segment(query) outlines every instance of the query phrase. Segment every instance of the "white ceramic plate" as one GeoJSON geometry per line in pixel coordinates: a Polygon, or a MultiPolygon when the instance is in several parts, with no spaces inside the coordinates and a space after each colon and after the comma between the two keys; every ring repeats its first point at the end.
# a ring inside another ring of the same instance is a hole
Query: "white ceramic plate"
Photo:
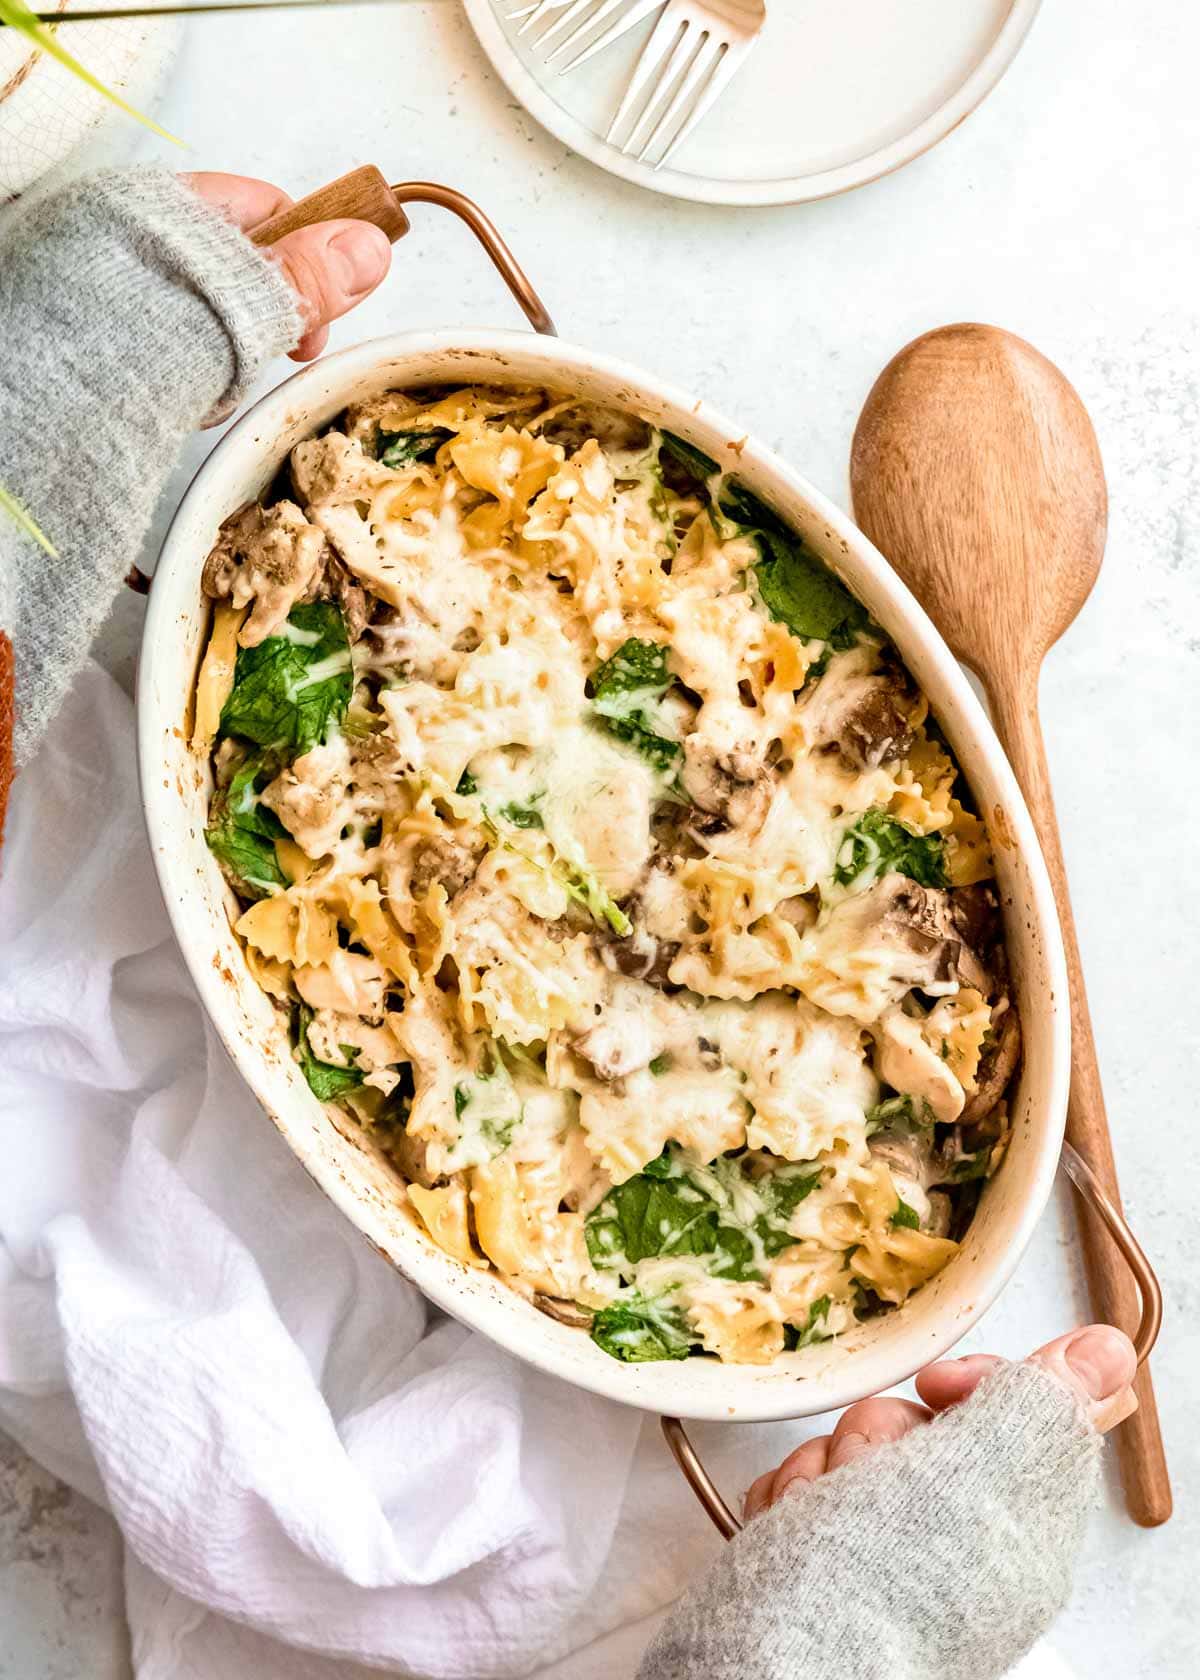
{"type": "Polygon", "coordinates": [[[1037,13],[1041,0],[769,0],[764,35],[720,102],[662,170],[625,156],[603,139],[656,14],[569,76],[548,71],[504,16],[516,0],[463,0],[480,43],[511,92],[544,127],[583,156],[629,181],[672,196],[712,203],[751,205],[792,203],[832,196],[894,171],[941,140],[981,102],[1011,63],[1037,13]]]}

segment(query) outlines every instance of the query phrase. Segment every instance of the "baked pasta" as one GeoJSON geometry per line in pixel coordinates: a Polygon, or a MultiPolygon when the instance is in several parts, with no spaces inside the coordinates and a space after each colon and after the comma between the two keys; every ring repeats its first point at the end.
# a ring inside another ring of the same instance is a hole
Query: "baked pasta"
{"type": "Polygon", "coordinates": [[[710,1356],[754,1364],[845,1332],[861,1317],[895,1308],[947,1264],[1007,1138],[1003,1093],[1020,1053],[986,833],[924,699],[863,607],[774,511],[692,445],[633,416],[544,390],[470,387],[385,393],[295,448],[269,495],[226,520],[203,572],[213,623],[196,685],[194,743],[214,765],[208,839],[236,899],[236,929],[252,974],[287,1016],[296,1058],[315,1096],[371,1136],[397,1169],[397,1190],[432,1241],[467,1267],[484,1267],[623,1361],[710,1356]]]}

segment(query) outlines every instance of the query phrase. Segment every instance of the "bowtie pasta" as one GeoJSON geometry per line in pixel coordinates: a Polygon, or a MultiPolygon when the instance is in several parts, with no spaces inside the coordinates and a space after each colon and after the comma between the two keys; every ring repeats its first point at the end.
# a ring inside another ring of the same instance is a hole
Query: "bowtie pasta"
{"type": "Polygon", "coordinates": [[[541,390],[472,387],[385,393],[295,449],[268,497],[227,519],[203,571],[213,624],[196,686],[194,740],[215,771],[207,839],[236,898],[236,926],[251,973],[287,1015],[296,1059],[315,1096],[364,1132],[397,1168],[397,1191],[426,1235],[466,1267],[492,1267],[513,1287],[623,1361],[710,1356],[755,1364],[842,1333],[863,1317],[894,1309],[947,1264],[1008,1138],[1003,1094],[1020,1054],[986,834],[924,700],[870,615],[772,510],[694,446],[633,416],[541,390]]]}

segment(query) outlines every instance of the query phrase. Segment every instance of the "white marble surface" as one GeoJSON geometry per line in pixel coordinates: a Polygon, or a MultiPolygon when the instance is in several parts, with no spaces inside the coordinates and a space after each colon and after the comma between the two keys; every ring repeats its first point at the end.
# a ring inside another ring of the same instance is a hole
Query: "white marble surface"
{"type": "MultiPolygon", "coordinates": [[[[1200,1664],[1194,1569],[1200,1550],[1200,1461],[1192,1383],[1200,1383],[1200,1179],[1190,1145],[1199,1044],[1188,989],[1200,940],[1200,899],[1192,883],[1200,807],[1196,776],[1200,707],[1200,369],[1195,176],[1200,120],[1194,85],[1200,26],[1192,0],[1161,0],[1153,8],[1096,0],[1086,8],[1048,4],[1016,66],[988,103],[942,146],[900,174],[841,200],[792,209],[739,212],[668,203],[612,180],[563,151],[510,103],[453,4],[296,18],[210,19],[191,26],[159,116],[193,145],[185,164],[260,173],[301,192],[369,159],[397,177],[440,177],[473,193],[496,217],[542,289],[564,336],[628,356],[715,400],[843,501],[852,423],[875,374],[897,348],[926,327],[964,318],[998,322],[1030,338],[1073,378],[1097,421],[1110,479],[1113,515],[1107,563],[1093,600],[1046,668],[1042,701],[1126,1201],[1166,1286],[1169,1317],[1154,1365],[1178,1504],[1173,1522],[1150,1534],[1129,1524],[1111,1480],[1053,1645],[1088,1680],[1190,1680],[1200,1664]]],[[[128,1672],[120,1616],[119,1545],[108,1520],[12,1451],[0,1453],[0,1678],[112,1680],[128,1672]]],[[[514,322],[514,309],[463,231],[435,211],[419,211],[387,287],[334,337],[340,344],[404,325],[514,322]]],[[[1014,1355],[1082,1318],[1086,1310],[1070,1210],[1060,1197],[1010,1287],[971,1342],[1014,1355]]],[[[130,678],[142,606],[130,596],[119,601],[101,642],[106,663],[130,678]]],[[[196,439],[179,485],[214,440],[196,439]]],[[[112,144],[152,154],[126,130],[112,144]]]]}

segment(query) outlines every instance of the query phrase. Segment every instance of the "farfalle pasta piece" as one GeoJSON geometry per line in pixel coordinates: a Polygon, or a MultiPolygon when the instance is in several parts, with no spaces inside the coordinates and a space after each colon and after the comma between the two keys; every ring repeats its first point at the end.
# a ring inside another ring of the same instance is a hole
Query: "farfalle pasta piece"
{"type": "Polygon", "coordinates": [[[300,892],[292,889],[253,903],[235,923],[235,932],[266,957],[295,966],[323,964],[338,947],[336,917],[322,904],[300,892]]]}
{"type": "Polygon", "coordinates": [[[415,1183],[408,1185],[408,1197],[424,1228],[435,1243],[453,1258],[472,1268],[486,1267],[489,1261],[475,1249],[471,1239],[468,1212],[468,1194],[465,1186],[459,1182],[440,1187],[425,1188],[415,1183]]]}
{"type": "Polygon", "coordinates": [[[237,607],[218,602],[213,609],[212,626],[197,680],[194,703],[194,720],[191,739],[192,750],[206,755],[218,735],[221,713],[234,685],[239,633],[249,611],[249,605],[237,607]]]}

